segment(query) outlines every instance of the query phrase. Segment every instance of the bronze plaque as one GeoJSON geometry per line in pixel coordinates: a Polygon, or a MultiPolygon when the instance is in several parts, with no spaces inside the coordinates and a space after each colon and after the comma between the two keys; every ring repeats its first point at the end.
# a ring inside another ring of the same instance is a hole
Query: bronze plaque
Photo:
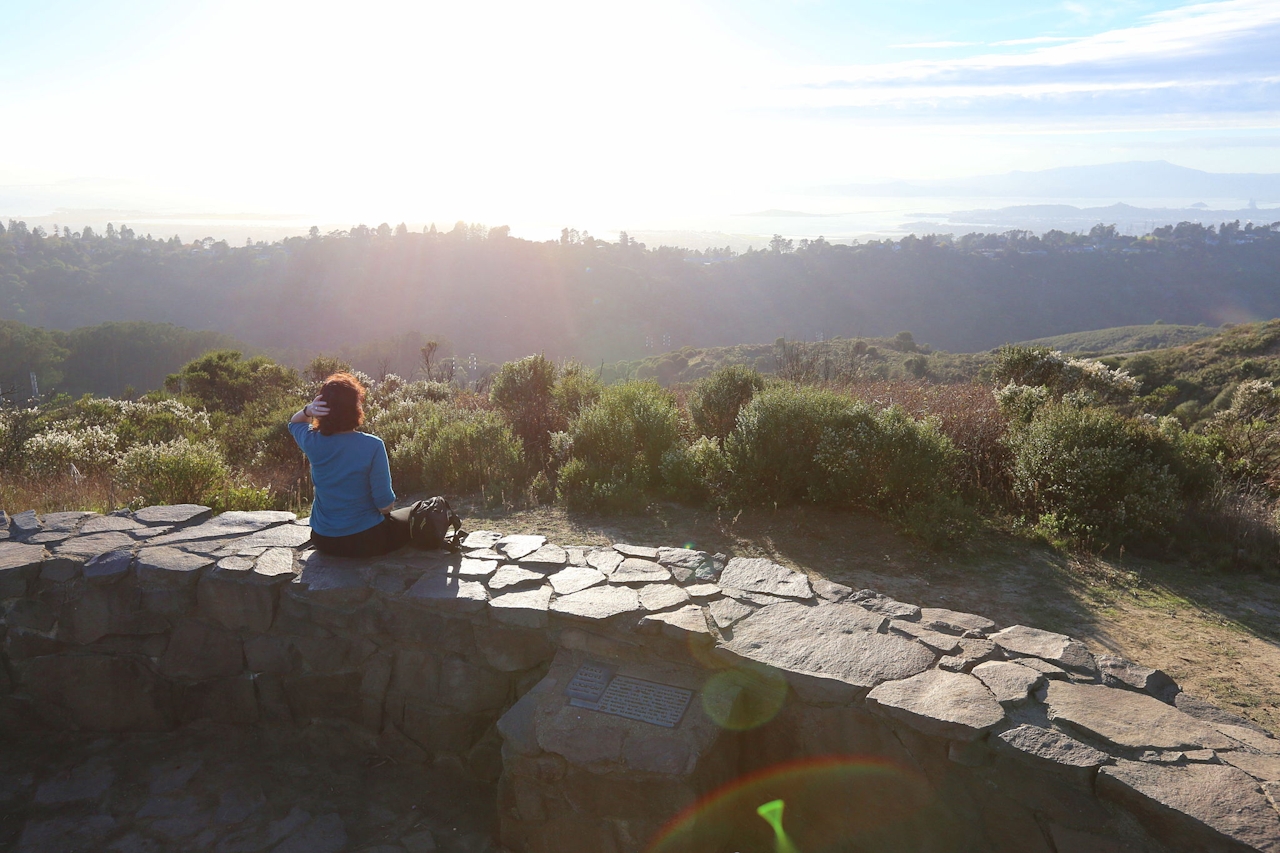
{"type": "Polygon", "coordinates": [[[615,675],[615,668],[589,661],[578,669],[565,691],[571,705],[669,728],[677,726],[691,701],[693,691],[686,689],[627,676],[615,675]]]}

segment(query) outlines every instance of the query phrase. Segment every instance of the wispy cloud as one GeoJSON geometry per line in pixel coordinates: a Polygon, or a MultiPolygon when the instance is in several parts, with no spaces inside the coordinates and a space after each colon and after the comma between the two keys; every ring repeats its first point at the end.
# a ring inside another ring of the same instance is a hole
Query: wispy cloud
{"type": "Polygon", "coordinates": [[[1035,37],[1006,40],[991,42],[991,46],[1018,46],[1067,42],[1074,41],[1078,41],[1080,37],[1054,36],[1039,36],[1035,37]]]}
{"type": "Polygon", "coordinates": [[[930,42],[922,42],[889,45],[892,49],[937,49],[963,47],[976,46],[984,44],[983,42],[961,41],[934,41],[930,42]]]}
{"type": "Polygon", "coordinates": [[[807,109],[819,111],[881,113],[897,117],[998,116],[1005,120],[1041,118],[1056,120],[1085,117],[1244,115],[1264,117],[1269,124],[1280,119],[1280,3],[1272,0],[1227,0],[1196,4],[1147,16],[1140,24],[1081,38],[1046,36],[1000,43],[1004,46],[1026,45],[1027,51],[980,51],[967,56],[807,70],[788,92],[788,98],[797,93],[807,109]]]}

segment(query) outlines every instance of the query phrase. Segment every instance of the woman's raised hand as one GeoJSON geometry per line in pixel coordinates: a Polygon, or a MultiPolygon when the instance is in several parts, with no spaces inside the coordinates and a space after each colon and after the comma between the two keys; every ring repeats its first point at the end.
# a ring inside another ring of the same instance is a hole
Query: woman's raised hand
{"type": "Polygon", "coordinates": [[[318,395],[311,402],[304,407],[304,413],[308,416],[317,418],[326,416],[329,412],[329,408],[322,396],[318,395]]]}

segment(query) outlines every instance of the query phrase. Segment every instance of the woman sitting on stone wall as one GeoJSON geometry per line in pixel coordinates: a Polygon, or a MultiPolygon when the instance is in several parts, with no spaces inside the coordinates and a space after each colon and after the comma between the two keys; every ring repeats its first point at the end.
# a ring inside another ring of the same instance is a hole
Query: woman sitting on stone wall
{"type": "Polygon", "coordinates": [[[316,549],[335,556],[358,557],[382,555],[408,544],[408,525],[387,517],[396,499],[391,482],[388,456],[383,441],[375,436],[357,431],[364,421],[363,404],[365,389],[353,375],[339,372],[327,378],[316,398],[291,417],[289,429],[310,462],[315,494],[311,512],[312,544],[316,549]]]}

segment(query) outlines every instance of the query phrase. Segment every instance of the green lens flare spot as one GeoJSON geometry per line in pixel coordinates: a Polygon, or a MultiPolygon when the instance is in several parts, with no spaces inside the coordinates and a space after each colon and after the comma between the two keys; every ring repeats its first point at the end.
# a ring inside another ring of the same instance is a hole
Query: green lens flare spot
{"type": "Polygon", "coordinates": [[[775,847],[776,853],[800,853],[788,837],[783,826],[783,814],[785,803],[781,798],[764,803],[756,809],[757,814],[769,824],[775,833],[775,847]]]}
{"type": "Polygon", "coordinates": [[[748,669],[735,667],[717,673],[707,680],[701,692],[704,709],[710,718],[724,729],[742,731],[756,728],[772,720],[782,708],[788,692],[787,682],[781,674],[763,667],[748,669]]]}

